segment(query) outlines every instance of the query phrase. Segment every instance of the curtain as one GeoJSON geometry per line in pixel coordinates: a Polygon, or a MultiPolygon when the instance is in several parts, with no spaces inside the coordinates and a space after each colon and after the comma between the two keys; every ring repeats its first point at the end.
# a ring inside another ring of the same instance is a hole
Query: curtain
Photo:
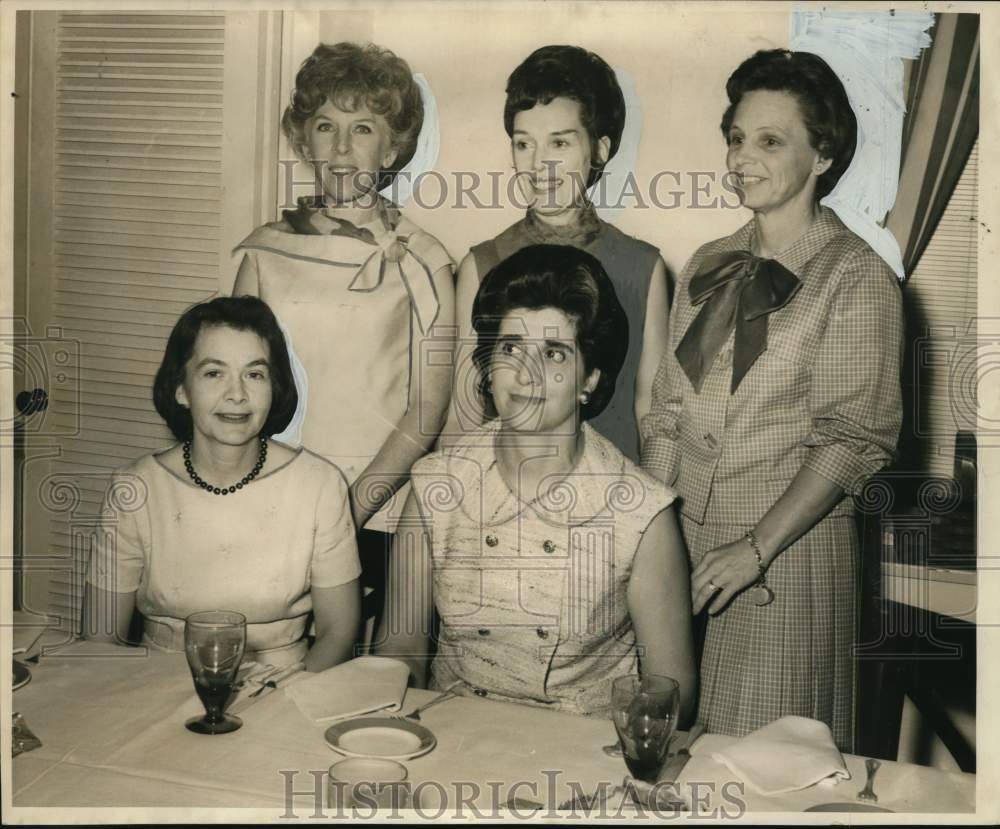
{"type": "Polygon", "coordinates": [[[907,96],[907,114],[903,129],[903,156],[897,200],[886,225],[899,242],[906,276],[911,275],[937,226],[977,138],[979,126],[979,16],[975,14],[940,14],[936,16],[932,46],[924,51],[911,71],[907,96]]]}

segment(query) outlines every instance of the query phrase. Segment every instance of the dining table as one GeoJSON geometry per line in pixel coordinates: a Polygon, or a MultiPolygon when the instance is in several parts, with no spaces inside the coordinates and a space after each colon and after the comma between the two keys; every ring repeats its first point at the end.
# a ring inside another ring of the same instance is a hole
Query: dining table
{"type": "MultiPolygon", "coordinates": [[[[43,654],[30,667],[32,681],[12,693],[13,708],[42,745],[18,755],[11,765],[12,822],[43,822],[70,816],[75,823],[166,819],[171,821],[282,820],[333,817],[326,794],[328,768],[342,757],[328,745],[324,735],[329,725],[306,718],[281,686],[241,711],[242,728],[230,734],[198,735],[184,728],[185,720],[203,712],[183,654],[78,641],[43,654]]],[[[423,711],[419,720],[437,739],[434,749],[404,762],[410,786],[421,793],[409,809],[417,819],[456,817],[468,820],[526,819],[553,822],[590,816],[608,820],[658,817],[625,798],[608,798],[589,816],[578,808],[558,809],[575,795],[622,784],[626,772],[623,760],[601,750],[617,740],[612,721],[471,696],[458,696],[423,711]]],[[[717,819],[794,812],[805,822],[829,823],[831,814],[805,812],[809,807],[836,802],[853,803],[865,780],[865,757],[844,755],[850,779],[771,796],[757,794],[713,756],[736,738],[705,733],[694,744],[674,787],[691,816],[717,819]]],[[[892,811],[876,817],[908,823],[918,814],[975,815],[976,776],[886,760],[876,778],[878,805],[892,811]]],[[[401,714],[433,698],[434,691],[407,689],[401,714]]],[[[309,675],[297,674],[285,687],[309,675]]]]}

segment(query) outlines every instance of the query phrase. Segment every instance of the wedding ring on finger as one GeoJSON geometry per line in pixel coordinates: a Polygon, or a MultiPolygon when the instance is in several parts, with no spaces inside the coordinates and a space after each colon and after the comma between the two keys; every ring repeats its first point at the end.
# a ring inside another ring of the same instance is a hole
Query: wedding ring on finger
{"type": "Polygon", "coordinates": [[[708,583],[708,587],[710,588],[712,592],[716,592],[722,588],[714,583],[715,582],[710,581],[708,583]]]}

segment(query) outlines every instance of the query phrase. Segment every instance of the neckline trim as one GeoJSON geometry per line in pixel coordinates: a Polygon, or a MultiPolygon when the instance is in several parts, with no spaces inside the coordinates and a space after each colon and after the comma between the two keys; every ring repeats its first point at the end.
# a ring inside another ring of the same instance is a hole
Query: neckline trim
{"type": "MultiPolygon", "coordinates": [[[[236,493],[232,495],[247,491],[256,483],[266,479],[282,471],[292,465],[298,458],[304,454],[304,447],[298,447],[294,449],[283,444],[278,441],[272,441],[293,451],[294,455],[279,467],[257,476],[236,493]]],[[[152,453],[150,457],[156,462],[157,466],[167,473],[176,480],[197,491],[204,491],[187,476],[182,477],[164,463],[161,457],[182,443],[178,443],[160,452],[152,453]]]]}

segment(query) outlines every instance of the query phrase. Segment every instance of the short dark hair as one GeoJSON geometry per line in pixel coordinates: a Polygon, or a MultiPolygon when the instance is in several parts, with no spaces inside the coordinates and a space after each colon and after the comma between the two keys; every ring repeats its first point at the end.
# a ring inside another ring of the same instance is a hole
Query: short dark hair
{"type": "Polygon", "coordinates": [[[728,79],[726,89],[730,104],[722,118],[721,129],[727,140],[736,108],[745,93],[756,90],[785,91],[796,98],[813,148],[833,164],[818,178],[815,197],[817,201],[832,191],[852,161],[857,145],[857,120],[844,87],[838,76],[822,58],[810,52],[776,49],[758,51],[739,66],[728,79]]]}
{"type": "Polygon", "coordinates": [[[328,100],[341,109],[351,113],[363,102],[372,112],[383,116],[392,132],[392,144],[398,155],[392,164],[380,171],[378,187],[383,188],[412,159],[423,122],[424,112],[420,91],[406,62],[391,51],[370,43],[364,46],[347,41],[332,45],[320,44],[302,64],[297,74],[291,100],[283,115],[282,128],[298,155],[303,156],[304,125],[328,100]]]}
{"type": "Polygon", "coordinates": [[[295,412],[298,400],[285,339],[276,318],[268,305],[255,296],[220,297],[192,306],[177,321],[168,339],[162,361],[155,378],[153,388],[154,407],[179,441],[190,440],[194,431],[190,410],[176,402],[176,390],[185,380],[185,368],[193,353],[198,335],[204,327],[223,326],[256,333],[268,345],[272,401],[270,411],[260,433],[268,437],[281,432],[288,426],[295,412]]]}
{"type": "Polygon", "coordinates": [[[575,322],[577,346],[582,354],[586,373],[600,369],[600,379],[580,415],[585,419],[593,418],[604,410],[614,394],[617,377],[625,360],[628,348],[628,321],[611,281],[601,264],[594,256],[576,247],[556,245],[532,245],[521,249],[491,269],[481,283],[472,308],[473,325],[479,337],[473,359],[480,374],[480,392],[487,401],[492,402],[488,384],[488,369],[503,318],[514,309],[556,308],[575,322]]]}
{"type": "Polygon", "coordinates": [[[576,46],[562,45],[549,45],[537,49],[517,67],[507,80],[504,125],[508,136],[512,136],[515,114],[531,109],[539,103],[545,105],[560,96],[579,102],[581,122],[587,131],[591,144],[591,169],[586,183],[588,187],[598,180],[605,166],[597,158],[597,143],[601,137],[608,137],[610,141],[608,160],[615,155],[619,147],[626,117],[626,107],[623,93],[612,68],[597,54],[576,46]]]}

